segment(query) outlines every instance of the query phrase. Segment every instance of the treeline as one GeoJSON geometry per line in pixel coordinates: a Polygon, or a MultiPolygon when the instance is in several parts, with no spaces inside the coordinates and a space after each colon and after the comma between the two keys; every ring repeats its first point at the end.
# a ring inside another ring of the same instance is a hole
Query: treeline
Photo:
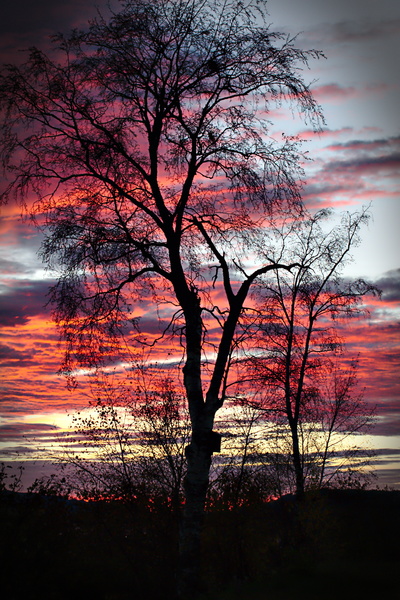
{"type": "MultiPolygon", "coordinates": [[[[72,428],[59,441],[53,452],[43,456],[53,461],[53,474],[36,479],[29,491],[88,500],[139,500],[143,503],[152,501],[166,505],[178,514],[184,505],[184,483],[187,469],[186,454],[190,439],[190,423],[183,394],[172,379],[148,378],[146,372],[140,377],[141,385],[132,386],[131,380],[113,382],[103,375],[93,386],[90,410],[75,413],[72,428]]],[[[299,494],[299,480],[289,426],[281,419],[273,418],[263,405],[237,397],[222,414],[216,425],[224,444],[214,455],[207,494],[207,506],[214,505],[236,507],[277,498],[289,493],[299,494]]],[[[345,386],[336,386],[340,391],[331,423],[324,429],[329,420],[328,401],[321,413],[322,423],[316,419],[308,424],[302,422],[300,459],[301,479],[300,492],[328,487],[366,489],[375,479],[369,463],[373,455],[355,441],[349,443],[348,438],[352,432],[358,432],[371,416],[361,399],[352,397],[356,367],[352,368],[345,386]],[[342,427],[337,432],[336,420],[342,427]]],[[[23,465],[20,475],[8,480],[8,488],[21,490],[23,465]]],[[[336,378],[343,383],[343,373],[336,378]]],[[[8,471],[3,469],[4,483],[8,471]]]]}

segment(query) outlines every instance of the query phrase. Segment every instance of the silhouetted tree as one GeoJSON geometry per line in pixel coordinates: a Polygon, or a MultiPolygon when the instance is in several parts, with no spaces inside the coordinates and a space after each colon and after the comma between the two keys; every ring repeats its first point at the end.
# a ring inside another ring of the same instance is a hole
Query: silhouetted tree
{"type": "Polygon", "coordinates": [[[183,401],[171,379],[163,378],[151,382],[144,377],[136,377],[135,386],[131,386],[129,381],[114,380],[103,373],[92,390],[91,410],[77,413],[73,416],[73,427],[65,441],[66,451],[54,457],[60,466],[71,491],[80,498],[93,499],[117,499],[161,502],[172,507],[177,514],[182,506],[183,480],[186,470],[184,449],[190,438],[190,426],[183,401]]]}
{"type": "Polygon", "coordinates": [[[0,83],[2,113],[2,157],[11,179],[2,199],[15,195],[28,203],[36,195],[33,211],[47,231],[41,254],[50,267],[59,270],[58,284],[52,290],[56,321],[63,332],[67,349],[64,370],[71,374],[78,366],[100,366],[116,356],[121,338],[133,344],[126,325],[136,323],[135,305],[149,298],[158,305],[171,301],[170,328],[179,335],[185,354],[183,374],[193,434],[187,449],[186,501],[181,533],[180,595],[189,595],[196,584],[199,561],[200,536],[212,453],[219,449],[218,436],[213,431],[214,416],[224,401],[224,387],[233,339],[250,287],[265,273],[279,269],[290,270],[293,265],[262,255],[264,228],[276,213],[301,215],[299,151],[298,140],[283,136],[277,141],[270,135],[268,115],[272,106],[286,100],[317,128],[322,117],[300,68],[321,53],[297,48],[294,40],[270,30],[263,1],[175,0],[158,1],[128,0],[108,22],[99,16],[86,31],[75,31],[68,37],[56,36],[54,57],[33,48],[25,65],[3,68],[0,83]]]}
{"type": "Polygon", "coordinates": [[[230,509],[268,500],[273,494],[274,490],[270,469],[269,459],[265,452],[265,438],[268,437],[267,429],[271,429],[263,410],[239,399],[227,408],[225,419],[219,419],[218,427],[222,432],[226,441],[224,445],[224,452],[216,461],[211,475],[212,479],[208,501],[213,505],[218,505],[230,509]]]}
{"type": "Polygon", "coordinates": [[[10,492],[17,492],[21,490],[22,486],[22,476],[24,469],[23,464],[19,464],[16,468],[10,465],[6,465],[3,461],[0,464],[0,494],[7,491],[10,492]]]}
{"type": "MultiPolygon", "coordinates": [[[[341,352],[343,340],[337,325],[340,319],[359,317],[364,311],[362,300],[367,293],[379,293],[377,289],[363,280],[350,280],[342,277],[343,269],[350,257],[349,253],[359,240],[359,229],[367,218],[366,212],[352,215],[344,213],[340,224],[329,230],[325,224],[330,211],[323,210],[308,219],[276,230],[275,250],[271,251],[276,260],[297,263],[290,271],[275,270],[265,277],[257,292],[260,315],[252,324],[248,365],[248,377],[253,387],[261,396],[253,402],[268,412],[279,426],[288,426],[290,431],[291,460],[295,475],[297,495],[303,495],[306,476],[321,485],[326,474],[326,461],[332,446],[339,440],[334,436],[340,432],[350,434],[358,432],[370,423],[371,411],[362,400],[362,394],[357,392],[354,365],[348,370],[344,364],[342,374],[334,366],[341,352]]],[[[286,468],[280,456],[280,466],[286,468]]]]}
{"type": "Polygon", "coordinates": [[[358,361],[351,361],[349,365],[340,365],[340,358],[338,363],[332,365],[328,363],[318,379],[317,397],[310,408],[310,415],[307,420],[313,444],[311,457],[308,461],[314,468],[313,486],[321,488],[323,486],[336,487],[359,487],[367,483],[371,478],[371,473],[358,469],[358,462],[364,467],[372,453],[365,448],[360,448],[356,442],[351,439],[359,434],[366,433],[373,425],[374,407],[365,402],[363,392],[359,387],[357,373],[358,361]]]}
{"type": "MultiPolygon", "coordinates": [[[[163,503],[179,514],[183,505],[183,483],[186,470],[185,449],[190,440],[190,424],[183,395],[178,392],[179,384],[170,378],[150,376],[145,369],[137,367],[133,373],[134,385],[130,371],[124,379],[100,373],[92,390],[89,410],[75,412],[71,429],[62,440],[62,451],[56,449],[48,456],[61,470],[36,482],[35,488],[42,491],[63,480],[63,491],[83,499],[101,499],[163,503]]],[[[258,437],[263,426],[264,412],[244,403],[228,408],[225,415],[218,419],[218,427],[226,439],[223,456],[213,465],[207,502],[228,507],[239,506],[253,500],[269,497],[265,483],[269,475],[264,467],[258,437]]]]}

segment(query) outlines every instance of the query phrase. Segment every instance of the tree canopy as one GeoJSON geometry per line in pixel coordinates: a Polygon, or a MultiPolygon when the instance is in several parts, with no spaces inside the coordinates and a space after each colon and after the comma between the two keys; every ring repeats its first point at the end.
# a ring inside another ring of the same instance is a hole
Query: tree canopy
{"type": "Polygon", "coordinates": [[[49,264],[62,270],[59,283],[53,291],[58,323],[72,323],[65,335],[71,349],[79,348],[78,360],[89,365],[104,355],[89,334],[98,331],[104,347],[104,335],[117,328],[146,289],[159,300],[172,291],[184,314],[195,296],[203,308],[214,309],[209,286],[222,276],[225,300],[221,310],[242,304],[243,294],[268,261],[251,270],[245,256],[261,243],[266,214],[300,207],[300,153],[297,140],[274,141],[269,134],[268,112],[272,102],[287,98],[315,123],[321,115],[298,68],[319,53],[302,51],[282,35],[271,32],[258,3],[214,2],[138,2],[128,2],[108,23],[100,18],[86,31],[55,39],[56,50],[54,59],[33,48],[25,66],[3,70],[1,85],[2,104],[7,116],[3,124],[3,158],[13,177],[4,197],[14,193],[26,200],[29,190],[37,195],[35,211],[46,219],[47,233],[42,255],[49,264]],[[243,286],[233,287],[239,279],[243,286]]]}

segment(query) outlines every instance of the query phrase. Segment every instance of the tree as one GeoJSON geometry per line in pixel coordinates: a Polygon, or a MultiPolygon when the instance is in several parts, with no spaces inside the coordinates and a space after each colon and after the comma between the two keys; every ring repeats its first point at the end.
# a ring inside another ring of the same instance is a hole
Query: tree
{"type": "Polygon", "coordinates": [[[88,499],[121,499],[125,501],[140,501],[146,504],[153,502],[168,505],[179,515],[182,504],[183,481],[186,470],[184,449],[189,440],[189,424],[182,398],[170,379],[150,380],[143,375],[143,369],[139,368],[134,387],[131,381],[114,380],[108,374],[97,380],[92,389],[91,408],[89,412],[78,412],[73,417],[73,429],[65,441],[66,451],[54,457],[61,468],[62,474],[71,491],[78,497],[88,499]]]}
{"type": "Polygon", "coordinates": [[[218,505],[232,509],[268,500],[273,494],[273,482],[270,471],[269,458],[265,452],[265,437],[269,437],[265,427],[272,428],[266,421],[265,412],[259,407],[249,403],[244,399],[238,399],[227,407],[227,417],[225,421],[219,420],[218,425],[227,441],[224,446],[224,453],[216,462],[212,477],[212,483],[210,487],[209,502],[214,505],[218,505]]]}
{"type": "Polygon", "coordinates": [[[24,468],[22,464],[18,465],[16,472],[14,471],[10,465],[6,465],[3,461],[0,464],[0,494],[7,492],[18,492],[22,487],[22,483],[21,481],[24,468]]]}
{"type": "Polygon", "coordinates": [[[321,485],[324,480],[328,455],[332,446],[338,442],[337,433],[352,434],[363,430],[370,422],[371,414],[356,387],[356,375],[354,363],[348,368],[342,363],[342,372],[338,373],[337,362],[342,349],[342,341],[337,324],[339,319],[359,317],[363,312],[362,298],[368,293],[377,294],[378,290],[363,280],[349,280],[341,276],[351,250],[359,241],[359,229],[369,216],[364,210],[358,214],[344,214],[340,224],[330,230],[325,227],[330,211],[322,210],[305,220],[290,225],[275,232],[280,242],[275,244],[276,257],[297,264],[289,271],[275,270],[266,276],[257,291],[260,315],[252,325],[251,348],[248,359],[248,377],[254,390],[258,390],[262,397],[256,401],[280,427],[288,426],[290,431],[290,453],[296,481],[295,488],[299,496],[303,495],[306,477],[321,485]]]}
{"type": "Polygon", "coordinates": [[[58,268],[58,282],[52,289],[55,317],[66,342],[65,372],[72,374],[77,367],[100,367],[115,358],[125,343],[132,346],[135,337],[128,325],[138,326],[135,308],[144,298],[171,310],[167,329],[178,335],[184,350],[183,378],[193,432],[186,452],[185,509],[181,531],[180,594],[185,597],[196,586],[202,521],[212,453],[219,449],[218,433],[213,432],[214,416],[223,403],[229,358],[236,328],[251,286],[265,273],[294,267],[258,253],[263,246],[265,225],[276,215],[301,216],[301,154],[298,139],[283,136],[279,141],[270,136],[268,114],[272,105],[288,101],[316,128],[321,123],[321,113],[300,70],[321,53],[297,48],[294,40],[271,31],[266,19],[265,1],[173,0],[160,1],[128,0],[108,22],[99,16],[86,31],[75,31],[68,37],[56,36],[54,58],[34,48],[24,66],[7,66],[1,74],[0,89],[2,112],[2,158],[11,179],[2,199],[15,195],[26,202],[36,193],[33,211],[47,232],[41,255],[50,268],[58,268]]]}
{"type": "Polygon", "coordinates": [[[263,432],[265,442],[258,452],[263,460],[264,478],[269,481],[268,490],[270,495],[276,497],[295,492],[300,498],[305,490],[315,490],[323,487],[338,488],[365,488],[375,476],[368,467],[373,451],[359,445],[357,435],[368,432],[373,424],[374,408],[368,405],[358,387],[356,361],[351,361],[349,367],[340,360],[336,365],[329,362],[322,367],[322,374],[316,378],[313,398],[307,398],[307,406],[302,407],[298,428],[298,442],[302,474],[303,490],[298,491],[296,473],[293,457],[293,439],[285,410],[277,411],[267,399],[266,386],[259,392],[263,397],[261,403],[252,403],[252,407],[262,413],[267,422],[263,432]]]}
{"type": "Polygon", "coordinates": [[[314,487],[331,486],[343,487],[348,486],[356,487],[368,482],[371,478],[371,474],[367,472],[358,472],[357,467],[357,462],[365,463],[368,458],[368,450],[359,448],[356,444],[349,442],[349,438],[368,431],[372,425],[374,413],[374,407],[369,406],[364,399],[363,393],[359,388],[357,374],[358,361],[351,361],[349,365],[328,364],[318,379],[318,393],[308,421],[311,429],[314,423],[316,430],[313,437],[313,454],[310,461],[314,471],[313,483],[314,487]]]}
{"type": "MultiPolygon", "coordinates": [[[[138,501],[146,505],[167,505],[178,516],[183,506],[183,483],[186,470],[185,449],[190,440],[190,426],[184,399],[176,379],[157,377],[142,365],[136,365],[134,370],[129,370],[124,380],[119,374],[99,373],[91,387],[89,410],[73,413],[71,429],[47,457],[59,468],[56,473],[37,479],[33,487],[41,493],[57,493],[85,499],[122,500],[129,503],[138,501]]],[[[264,475],[268,475],[262,463],[263,456],[259,451],[257,431],[265,416],[264,412],[245,403],[228,408],[224,416],[219,415],[218,428],[226,439],[224,453],[212,467],[207,503],[232,507],[269,496],[264,475]]]]}

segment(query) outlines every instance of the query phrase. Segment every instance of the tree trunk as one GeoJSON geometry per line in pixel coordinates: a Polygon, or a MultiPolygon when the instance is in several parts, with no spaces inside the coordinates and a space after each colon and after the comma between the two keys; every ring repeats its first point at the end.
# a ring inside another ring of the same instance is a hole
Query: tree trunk
{"type": "Polygon", "coordinates": [[[209,414],[206,418],[205,404],[202,387],[201,372],[201,356],[203,325],[201,315],[200,302],[196,290],[186,290],[180,302],[185,307],[186,337],[186,362],[183,369],[184,381],[188,401],[192,430],[191,441],[185,451],[187,462],[187,470],[184,482],[185,502],[179,535],[179,558],[177,588],[179,600],[191,600],[199,590],[199,583],[201,552],[201,538],[212,453],[211,440],[214,414],[209,414]]]}
{"type": "Polygon", "coordinates": [[[179,600],[191,600],[199,592],[200,584],[201,540],[205,508],[205,504],[208,486],[212,452],[211,445],[207,444],[205,439],[197,441],[194,434],[191,444],[186,448],[187,464],[187,472],[184,483],[185,491],[185,502],[180,531],[179,548],[178,593],[179,600]]]}
{"type": "Polygon", "coordinates": [[[293,464],[295,472],[296,484],[296,496],[300,498],[304,495],[304,477],[303,468],[299,446],[299,442],[297,428],[295,424],[291,427],[292,434],[293,454],[293,464]]]}
{"type": "MultiPolygon", "coordinates": [[[[218,396],[239,314],[245,295],[230,314],[225,324],[211,381],[205,400],[203,394],[201,372],[201,356],[203,333],[202,310],[196,289],[185,290],[180,303],[184,308],[186,327],[186,361],[183,372],[192,427],[192,441],[186,449],[187,471],[184,483],[185,495],[185,503],[180,532],[178,580],[178,595],[181,600],[192,600],[200,589],[201,541],[212,454],[220,449],[220,435],[213,431],[215,413],[221,405],[218,396]]],[[[179,291],[185,287],[177,287],[177,297],[179,291]]]]}

